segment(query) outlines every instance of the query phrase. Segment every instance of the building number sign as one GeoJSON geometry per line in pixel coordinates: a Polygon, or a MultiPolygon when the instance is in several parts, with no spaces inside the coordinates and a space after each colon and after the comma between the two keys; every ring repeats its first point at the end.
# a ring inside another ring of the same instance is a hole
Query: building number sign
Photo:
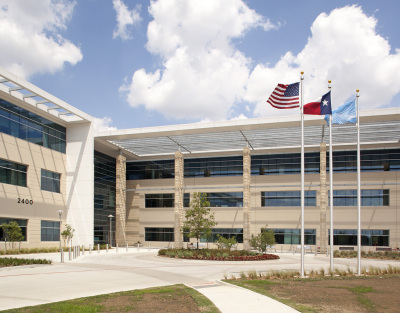
{"type": "Polygon", "coordinates": [[[18,198],[18,199],[17,203],[31,205],[33,205],[33,200],[25,199],[18,198]]]}

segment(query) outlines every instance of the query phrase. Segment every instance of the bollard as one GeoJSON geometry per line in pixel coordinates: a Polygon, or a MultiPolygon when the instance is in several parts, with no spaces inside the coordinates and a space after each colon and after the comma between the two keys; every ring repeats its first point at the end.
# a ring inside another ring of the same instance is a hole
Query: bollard
{"type": "Polygon", "coordinates": [[[4,242],[5,244],[5,254],[7,254],[7,248],[6,244],[7,242],[6,237],[4,242]]]}
{"type": "Polygon", "coordinates": [[[61,249],[61,263],[64,263],[64,251],[65,250],[61,249]]]}
{"type": "Polygon", "coordinates": [[[85,251],[85,247],[86,246],[82,245],[82,255],[84,255],[85,251]]]}
{"type": "Polygon", "coordinates": [[[73,257],[74,260],[76,256],[76,254],[75,256],[76,252],[75,246],[72,247],[73,251],[72,249],[73,257]]]}
{"type": "Polygon", "coordinates": [[[138,252],[140,248],[140,244],[138,243],[137,243],[137,250],[138,252]]]}
{"type": "Polygon", "coordinates": [[[71,261],[72,260],[71,247],[69,247],[69,261],[71,261]]]}
{"type": "Polygon", "coordinates": [[[116,254],[118,251],[118,243],[116,243],[116,254]]]}
{"type": "Polygon", "coordinates": [[[126,245],[126,252],[128,252],[128,242],[126,245]]]}
{"type": "Polygon", "coordinates": [[[108,254],[108,244],[106,244],[106,251],[108,254]]]}
{"type": "Polygon", "coordinates": [[[92,247],[90,243],[89,245],[89,253],[90,255],[92,251],[92,247]]]}
{"type": "Polygon", "coordinates": [[[99,245],[98,243],[97,248],[98,253],[100,253],[100,243],[99,245]]]}

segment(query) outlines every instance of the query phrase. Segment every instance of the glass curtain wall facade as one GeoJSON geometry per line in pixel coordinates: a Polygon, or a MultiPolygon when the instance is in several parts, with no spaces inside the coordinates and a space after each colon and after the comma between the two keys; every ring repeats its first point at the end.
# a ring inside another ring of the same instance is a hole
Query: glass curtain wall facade
{"type": "Polygon", "coordinates": [[[34,143],[59,152],[65,153],[66,149],[66,128],[38,115],[19,107],[0,98],[0,132],[34,143]]]}
{"type": "MultiPolygon", "coordinates": [[[[243,161],[242,156],[227,157],[197,158],[184,160],[184,178],[195,177],[236,176],[243,176],[243,161]]],[[[301,157],[299,153],[294,153],[290,154],[252,155],[251,160],[251,171],[252,175],[275,175],[300,174],[301,166],[301,157]]],[[[174,178],[174,160],[162,160],[158,161],[149,161],[127,162],[127,180],[153,179],[174,178]]],[[[400,171],[400,149],[385,149],[383,150],[361,150],[361,171],[367,172],[374,171],[400,171]]],[[[333,160],[334,172],[357,172],[356,160],[357,151],[337,151],[333,153],[333,160]]],[[[305,153],[305,174],[315,174],[319,173],[320,159],[319,153],[305,153]]],[[[327,171],[329,171],[329,159],[327,156],[327,171]]]]}
{"type": "MultiPolygon", "coordinates": [[[[94,150],[94,244],[102,244],[109,243],[110,227],[110,220],[107,216],[111,215],[116,216],[116,159],[94,150]]],[[[112,238],[115,238],[115,217],[112,220],[112,230],[113,234],[112,238]]]]}

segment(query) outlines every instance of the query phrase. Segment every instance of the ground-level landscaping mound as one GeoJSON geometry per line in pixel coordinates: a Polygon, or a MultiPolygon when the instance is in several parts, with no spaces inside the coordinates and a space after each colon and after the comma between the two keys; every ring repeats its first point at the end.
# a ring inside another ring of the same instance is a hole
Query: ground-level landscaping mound
{"type": "Polygon", "coordinates": [[[243,250],[239,250],[231,251],[227,249],[202,249],[198,250],[180,249],[160,249],[157,255],[173,258],[201,260],[231,261],[249,261],[270,260],[279,259],[279,256],[272,254],[263,254],[250,251],[243,250]]]}

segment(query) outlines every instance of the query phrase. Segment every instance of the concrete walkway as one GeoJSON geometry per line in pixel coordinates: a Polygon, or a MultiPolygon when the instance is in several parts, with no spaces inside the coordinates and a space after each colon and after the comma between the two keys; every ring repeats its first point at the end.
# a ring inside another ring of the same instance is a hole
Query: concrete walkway
{"type": "MultiPolygon", "coordinates": [[[[53,260],[53,265],[37,265],[7,268],[0,268],[0,310],[41,304],[121,291],[178,284],[185,284],[191,286],[211,299],[223,313],[248,312],[295,312],[294,310],[267,297],[232,285],[223,284],[219,281],[225,277],[239,277],[241,272],[257,271],[258,273],[273,270],[289,270],[298,271],[300,267],[300,255],[289,253],[278,254],[282,259],[263,261],[225,261],[208,261],[169,259],[157,256],[157,250],[140,249],[131,248],[127,251],[121,248],[118,253],[114,250],[97,252],[93,252],[69,261],[66,253],[65,263],[60,263],[60,253],[25,255],[19,255],[14,257],[27,258],[44,258],[53,260]]],[[[305,271],[325,269],[329,269],[329,256],[308,254],[305,257],[305,271]]],[[[362,260],[362,267],[385,267],[389,264],[399,267],[400,261],[362,260]]],[[[350,267],[355,270],[357,263],[357,259],[335,259],[335,267],[346,269],[350,267]]]]}
{"type": "Polygon", "coordinates": [[[223,313],[236,312],[247,313],[263,313],[267,312],[290,313],[298,312],[298,311],[280,302],[260,294],[238,286],[219,281],[214,283],[201,285],[194,285],[190,286],[210,299],[219,309],[223,313]]]}

